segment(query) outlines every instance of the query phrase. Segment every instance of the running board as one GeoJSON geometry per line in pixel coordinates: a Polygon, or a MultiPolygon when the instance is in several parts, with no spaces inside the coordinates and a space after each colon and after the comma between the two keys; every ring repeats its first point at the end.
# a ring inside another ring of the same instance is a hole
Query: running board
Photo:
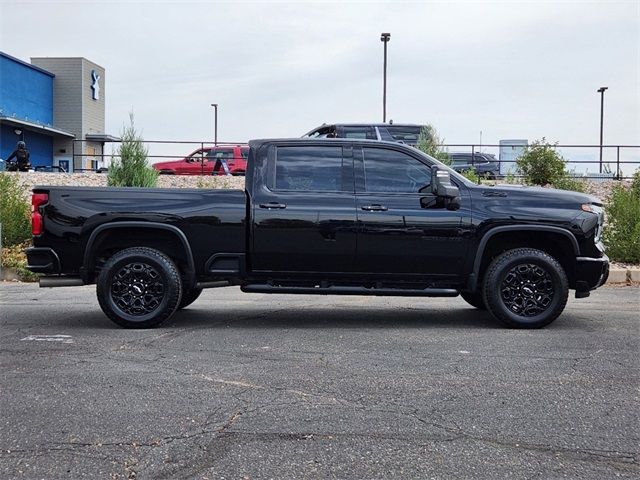
{"type": "Polygon", "coordinates": [[[39,281],[39,285],[41,288],[62,287],[66,287],[79,286],[86,285],[80,277],[50,276],[40,277],[39,281]]]}
{"type": "Polygon", "coordinates": [[[458,290],[454,289],[436,288],[414,289],[384,288],[348,287],[344,286],[312,287],[276,286],[262,284],[251,284],[240,287],[244,293],[266,293],[289,294],[309,294],[332,295],[363,295],[386,296],[428,297],[455,297],[459,295],[458,290]]]}

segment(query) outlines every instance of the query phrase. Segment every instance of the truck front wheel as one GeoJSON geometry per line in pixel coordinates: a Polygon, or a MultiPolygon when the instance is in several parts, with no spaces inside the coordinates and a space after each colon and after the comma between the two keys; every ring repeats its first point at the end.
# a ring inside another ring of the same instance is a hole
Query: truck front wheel
{"type": "Polygon", "coordinates": [[[101,309],[115,323],[126,328],[148,328],[157,326],[172,315],[179,306],[182,295],[182,285],[180,273],[172,260],[160,251],[144,247],[134,247],[117,252],[106,262],[97,279],[97,296],[101,309]]]}
{"type": "Polygon", "coordinates": [[[564,310],[568,296],[568,281],[565,273],[558,261],[543,251],[529,248],[519,248],[504,252],[492,261],[487,271],[483,284],[483,294],[485,303],[490,313],[506,326],[514,328],[541,328],[553,322],[564,310]]]}

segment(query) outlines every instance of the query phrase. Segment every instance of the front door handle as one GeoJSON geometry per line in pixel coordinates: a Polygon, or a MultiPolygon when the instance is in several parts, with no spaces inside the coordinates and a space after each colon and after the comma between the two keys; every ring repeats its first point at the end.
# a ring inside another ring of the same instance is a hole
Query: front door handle
{"type": "Polygon", "coordinates": [[[377,204],[372,204],[374,205],[366,205],[361,207],[362,210],[369,211],[386,211],[389,209],[385,206],[377,204]]]}
{"type": "Polygon", "coordinates": [[[284,209],[286,208],[286,204],[282,204],[275,202],[271,202],[264,204],[260,204],[259,207],[263,209],[284,209]]]}

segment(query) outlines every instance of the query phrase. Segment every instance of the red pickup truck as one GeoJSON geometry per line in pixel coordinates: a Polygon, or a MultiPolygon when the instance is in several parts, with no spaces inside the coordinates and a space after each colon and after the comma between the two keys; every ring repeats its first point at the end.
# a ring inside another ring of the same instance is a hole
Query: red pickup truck
{"type": "Polygon", "coordinates": [[[187,175],[237,175],[242,176],[246,172],[249,149],[248,145],[238,145],[234,146],[219,146],[199,148],[181,160],[156,163],[152,166],[162,174],[187,175]]]}

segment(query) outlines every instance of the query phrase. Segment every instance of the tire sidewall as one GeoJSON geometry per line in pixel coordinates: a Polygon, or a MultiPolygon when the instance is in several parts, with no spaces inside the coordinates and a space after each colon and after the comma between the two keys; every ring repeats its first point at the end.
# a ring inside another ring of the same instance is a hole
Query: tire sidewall
{"type": "Polygon", "coordinates": [[[108,262],[106,268],[101,271],[98,280],[98,288],[103,292],[102,300],[109,312],[105,312],[115,323],[128,328],[146,328],[157,325],[173,313],[178,307],[180,296],[180,282],[173,282],[171,273],[163,262],[158,260],[151,255],[139,254],[124,255],[124,251],[119,254],[120,258],[115,258],[113,262],[108,262]],[[111,289],[114,275],[126,264],[135,262],[144,263],[153,267],[159,274],[164,287],[165,293],[159,306],[148,314],[137,316],[128,314],[120,309],[113,299],[111,289]],[[176,305],[170,306],[171,300],[178,295],[178,301],[176,305]]]}
{"type": "Polygon", "coordinates": [[[557,318],[566,303],[567,293],[567,282],[564,272],[558,271],[558,267],[547,259],[545,253],[541,255],[523,254],[502,262],[494,272],[486,286],[485,293],[486,303],[491,306],[492,313],[510,326],[525,328],[536,328],[547,325],[557,318]],[[542,268],[550,275],[553,285],[554,292],[552,302],[543,313],[530,317],[519,316],[510,310],[505,304],[501,294],[502,283],[511,269],[523,263],[536,265],[542,268]]]}

